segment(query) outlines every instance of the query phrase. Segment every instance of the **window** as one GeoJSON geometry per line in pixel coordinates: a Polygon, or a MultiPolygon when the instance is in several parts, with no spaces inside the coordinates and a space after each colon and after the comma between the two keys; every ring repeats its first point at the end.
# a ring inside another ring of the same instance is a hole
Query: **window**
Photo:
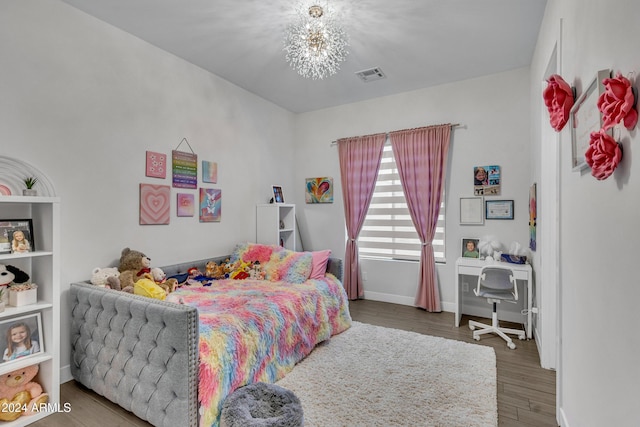
{"type": "MultiPolygon", "coordinates": [[[[420,241],[410,216],[400,181],[396,164],[390,143],[387,141],[384,149],[373,197],[358,240],[359,255],[363,257],[404,260],[419,260],[421,251],[420,241]]],[[[445,210],[443,193],[436,232],[433,242],[435,261],[445,262],[445,210]]]]}

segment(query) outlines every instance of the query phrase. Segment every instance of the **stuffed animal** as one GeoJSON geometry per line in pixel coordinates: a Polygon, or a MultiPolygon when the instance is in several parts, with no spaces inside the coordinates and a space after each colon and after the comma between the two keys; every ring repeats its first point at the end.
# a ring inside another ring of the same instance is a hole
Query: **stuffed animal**
{"type": "Polygon", "coordinates": [[[30,365],[20,369],[0,375],[0,407],[4,409],[0,413],[0,420],[5,421],[12,421],[23,415],[30,415],[35,412],[38,412],[40,405],[48,402],[48,395],[44,393],[41,386],[36,382],[32,381],[38,373],[38,365],[30,365]]]}
{"type": "Polygon", "coordinates": [[[29,283],[30,277],[27,273],[14,266],[0,264],[0,285],[23,284],[29,283]]]}
{"type": "Polygon", "coordinates": [[[242,280],[249,278],[252,267],[251,263],[242,260],[238,260],[235,264],[234,262],[233,271],[229,275],[229,279],[242,280]]]}
{"type": "Polygon", "coordinates": [[[162,269],[158,267],[153,267],[155,268],[151,268],[151,275],[155,283],[159,286],[164,289],[167,294],[168,294],[174,291],[178,285],[178,280],[174,278],[167,279],[165,273],[162,269]]]}
{"type": "Polygon", "coordinates": [[[134,284],[146,273],[150,273],[151,259],[141,252],[128,248],[126,248],[122,251],[118,269],[120,272],[120,280],[121,290],[126,292],[133,293],[134,291],[134,284]]]}
{"type": "Polygon", "coordinates": [[[143,296],[160,300],[164,300],[168,293],[153,280],[153,276],[149,273],[145,273],[142,278],[139,279],[134,283],[133,294],[143,296]]]}
{"type": "Polygon", "coordinates": [[[94,285],[99,287],[113,289],[117,290],[121,290],[120,279],[120,273],[116,267],[111,267],[101,268],[95,267],[92,272],[92,276],[90,282],[94,285]]]}
{"type": "Polygon", "coordinates": [[[249,273],[250,278],[254,279],[263,280],[265,279],[266,275],[266,273],[262,265],[259,261],[255,261],[253,264],[249,273]]]}
{"type": "Polygon", "coordinates": [[[187,270],[188,276],[186,281],[186,285],[194,287],[210,286],[212,279],[204,275],[199,271],[197,267],[192,267],[187,270]]]}
{"type": "Polygon", "coordinates": [[[209,261],[206,265],[205,272],[206,276],[213,279],[224,279],[226,271],[223,264],[218,264],[214,261],[209,261]]]}
{"type": "Polygon", "coordinates": [[[13,285],[22,284],[28,284],[30,280],[30,276],[25,272],[13,266],[0,264],[0,290],[2,290],[2,301],[8,304],[9,300],[9,294],[8,290],[9,286],[13,285]]]}

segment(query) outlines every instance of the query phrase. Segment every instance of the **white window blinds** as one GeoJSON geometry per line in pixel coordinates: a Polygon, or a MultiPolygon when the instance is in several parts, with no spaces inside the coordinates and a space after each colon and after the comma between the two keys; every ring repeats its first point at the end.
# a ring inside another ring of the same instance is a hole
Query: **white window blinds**
{"type": "MultiPolygon", "coordinates": [[[[419,260],[421,247],[420,241],[410,216],[402,188],[391,146],[388,141],[385,145],[373,197],[358,240],[359,256],[366,257],[406,260],[419,260]]],[[[436,261],[445,261],[445,209],[443,201],[440,208],[436,233],[432,244],[436,261]]]]}

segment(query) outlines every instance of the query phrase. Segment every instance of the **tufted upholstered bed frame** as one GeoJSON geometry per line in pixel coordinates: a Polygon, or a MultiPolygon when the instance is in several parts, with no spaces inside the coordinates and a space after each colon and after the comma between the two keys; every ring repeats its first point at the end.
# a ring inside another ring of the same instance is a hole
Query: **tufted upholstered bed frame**
{"type": "MultiPolygon", "coordinates": [[[[94,286],[87,282],[71,283],[71,373],[78,382],[157,427],[198,426],[198,369],[199,363],[198,344],[199,340],[198,313],[194,307],[166,302],[94,286]]],[[[168,276],[186,272],[188,268],[195,266],[204,271],[207,259],[162,268],[168,276]]],[[[330,258],[326,270],[342,281],[343,271],[342,259],[330,258]]],[[[218,263],[223,262],[227,256],[214,259],[218,263]]]]}

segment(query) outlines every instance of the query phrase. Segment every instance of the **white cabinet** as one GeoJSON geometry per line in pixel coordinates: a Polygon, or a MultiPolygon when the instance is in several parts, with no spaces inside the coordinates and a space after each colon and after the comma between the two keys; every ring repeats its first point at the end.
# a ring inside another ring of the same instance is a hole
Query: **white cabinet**
{"type": "Polygon", "coordinates": [[[256,226],[257,224],[256,237],[256,243],[279,245],[291,250],[295,250],[296,246],[296,229],[295,204],[275,204],[261,204],[257,205],[256,226]]]}
{"type": "MultiPolygon", "coordinates": [[[[15,266],[29,274],[33,283],[37,284],[37,303],[18,307],[7,306],[0,314],[0,330],[6,331],[14,318],[33,315],[40,313],[42,327],[43,347],[39,353],[0,363],[0,375],[31,365],[39,364],[39,373],[35,379],[49,396],[49,402],[44,411],[28,416],[21,416],[13,421],[1,423],[3,427],[25,426],[64,408],[60,404],[60,247],[60,199],[56,197],[0,196],[0,220],[32,219],[34,251],[26,253],[16,254],[4,253],[0,255],[0,264],[15,266]]],[[[1,349],[6,349],[5,337],[3,334],[1,349]]]]}

